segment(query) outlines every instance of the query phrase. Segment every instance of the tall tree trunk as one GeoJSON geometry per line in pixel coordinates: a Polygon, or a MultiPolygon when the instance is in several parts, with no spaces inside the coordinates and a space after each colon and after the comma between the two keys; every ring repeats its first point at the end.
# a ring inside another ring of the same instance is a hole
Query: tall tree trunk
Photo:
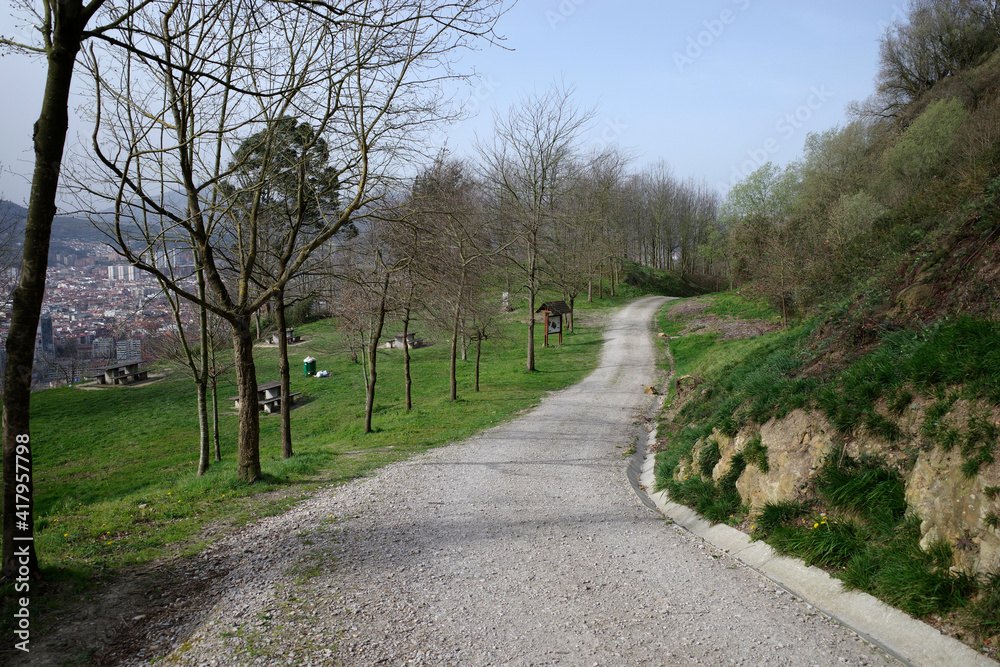
{"type": "MultiPolygon", "coordinates": [[[[199,457],[198,476],[203,476],[208,470],[210,463],[210,438],[207,401],[207,391],[209,368],[209,355],[208,314],[204,305],[199,305],[199,323],[200,365],[196,375],[199,428],[199,457]]],[[[198,293],[199,298],[204,302],[206,295],[205,277],[203,269],[199,266],[197,271],[198,293]]]]}
{"type": "Polygon", "coordinates": [[[410,362],[410,356],[408,338],[410,315],[410,309],[408,305],[404,310],[403,327],[403,345],[404,367],[404,381],[405,409],[408,413],[412,408],[412,380],[410,362]]]}
{"type": "Polygon", "coordinates": [[[208,411],[208,397],[207,378],[203,377],[197,379],[196,385],[197,391],[197,404],[199,428],[199,453],[198,476],[203,476],[209,469],[211,453],[211,441],[208,411]]]}
{"type": "Polygon", "coordinates": [[[449,400],[453,402],[457,400],[457,351],[459,330],[460,312],[460,302],[457,298],[454,309],[452,332],[450,344],[449,365],[449,400]]]}
{"type": "Polygon", "coordinates": [[[474,392],[480,392],[480,367],[481,355],[482,337],[477,335],[476,342],[475,373],[474,392]]]}
{"type": "Polygon", "coordinates": [[[569,304],[570,311],[568,314],[568,332],[573,334],[574,318],[575,313],[574,308],[575,297],[571,295],[568,300],[569,304]]]}
{"type": "Polygon", "coordinates": [[[376,324],[368,348],[368,357],[370,369],[366,392],[365,429],[363,433],[368,434],[372,432],[372,416],[374,408],[377,373],[377,347],[383,331],[386,309],[386,302],[389,284],[389,275],[387,271],[383,284],[376,324]]]}
{"type": "Polygon", "coordinates": [[[211,355],[212,373],[211,380],[213,411],[213,434],[215,458],[215,462],[221,462],[221,449],[220,444],[219,421],[218,384],[218,368],[216,360],[214,345],[211,348],[211,355]]]}
{"type": "Polygon", "coordinates": [[[526,370],[531,371],[535,371],[535,352],[534,333],[535,327],[536,265],[535,254],[529,248],[528,277],[528,332],[527,351],[526,370]]]}
{"type": "Polygon", "coordinates": [[[233,323],[234,357],[240,407],[238,414],[237,471],[239,480],[251,483],[261,480],[261,472],[259,446],[259,412],[256,374],[253,356],[253,338],[251,317],[241,313],[233,323]]]}
{"type": "MultiPolygon", "coordinates": [[[[6,346],[7,359],[2,400],[2,559],[0,574],[9,581],[20,576],[40,578],[41,574],[34,543],[33,463],[30,436],[30,400],[35,340],[44,294],[51,226],[56,211],[55,200],[68,123],[68,100],[75,60],[83,39],[83,31],[90,16],[80,1],[64,0],[53,5],[51,44],[47,47],[47,74],[40,115],[34,126],[33,137],[35,163],[23,243],[20,280],[11,297],[12,315],[6,346]]],[[[103,3],[94,2],[93,12],[103,3]]]]}
{"type": "Polygon", "coordinates": [[[213,375],[212,383],[213,426],[214,454],[216,462],[221,462],[221,449],[220,444],[219,421],[218,386],[217,379],[213,375]]]}
{"type": "Polygon", "coordinates": [[[275,316],[278,332],[280,392],[281,442],[282,458],[289,458],[293,455],[290,422],[290,412],[291,406],[290,393],[290,366],[288,356],[288,346],[286,334],[286,326],[284,292],[282,288],[275,296],[275,316]]]}

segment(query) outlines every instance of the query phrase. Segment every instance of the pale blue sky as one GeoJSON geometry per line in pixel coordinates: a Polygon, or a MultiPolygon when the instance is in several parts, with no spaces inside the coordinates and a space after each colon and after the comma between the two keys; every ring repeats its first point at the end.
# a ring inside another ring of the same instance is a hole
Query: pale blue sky
{"type": "MultiPolygon", "coordinates": [[[[903,16],[905,0],[850,0],[806,2],[747,0],[684,2],[677,0],[522,0],[504,16],[498,28],[512,52],[492,47],[464,55],[461,66],[474,67],[480,76],[478,86],[466,92],[472,117],[447,131],[449,147],[456,153],[471,155],[474,133],[490,134],[493,108],[505,110],[521,95],[561,79],[575,88],[575,99],[581,107],[598,107],[591,144],[609,139],[637,153],[636,169],[663,158],[678,176],[702,178],[723,193],[734,179],[765,159],[782,164],[799,157],[807,132],[822,131],[845,121],[844,106],[872,93],[879,38],[889,23],[903,16]]],[[[31,126],[38,113],[44,72],[40,61],[9,54],[0,59],[0,81],[6,96],[0,104],[0,160],[5,170],[0,180],[0,194],[20,203],[26,199],[31,168],[31,126]]],[[[0,15],[0,33],[14,33],[8,11],[0,15]]],[[[68,142],[86,135],[86,128],[77,123],[68,142]]]]}

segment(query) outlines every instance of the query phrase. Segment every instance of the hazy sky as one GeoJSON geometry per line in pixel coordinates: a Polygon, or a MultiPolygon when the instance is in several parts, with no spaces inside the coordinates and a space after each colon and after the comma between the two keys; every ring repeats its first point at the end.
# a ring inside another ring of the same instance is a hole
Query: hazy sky
{"type": "MultiPolygon", "coordinates": [[[[491,133],[493,109],[506,110],[522,95],[560,80],[574,87],[578,106],[598,108],[590,143],[611,141],[636,152],[635,169],[662,159],[681,177],[703,178],[724,193],[732,182],[768,159],[781,165],[799,157],[807,133],[825,130],[845,121],[844,106],[872,93],[879,38],[891,22],[904,16],[905,0],[840,0],[834,1],[722,0],[691,2],[671,0],[521,0],[503,18],[497,30],[506,37],[506,50],[490,47],[462,56],[462,67],[474,68],[479,76],[476,86],[464,92],[472,117],[447,131],[448,145],[456,154],[471,155],[474,135],[491,133]]],[[[1,104],[0,195],[21,204],[27,199],[32,162],[31,129],[39,109],[44,76],[42,61],[17,55],[0,57],[0,84],[5,95],[1,104]]],[[[17,34],[9,7],[0,17],[0,34],[17,34]]],[[[77,121],[67,142],[79,142],[89,130],[77,121]]]]}

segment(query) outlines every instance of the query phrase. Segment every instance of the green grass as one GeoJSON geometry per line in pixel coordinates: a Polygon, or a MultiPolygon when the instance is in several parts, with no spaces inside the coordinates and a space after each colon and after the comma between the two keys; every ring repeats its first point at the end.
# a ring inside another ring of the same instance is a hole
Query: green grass
{"type": "Polygon", "coordinates": [[[809,508],[806,504],[796,501],[765,502],[755,519],[755,536],[761,537],[809,513],[809,508]]]}
{"type": "Polygon", "coordinates": [[[979,593],[963,611],[962,615],[966,625],[982,637],[995,637],[1000,636],[1000,591],[1000,571],[987,577],[981,586],[979,593]]]}
{"type": "Polygon", "coordinates": [[[684,279],[680,273],[647,267],[625,260],[623,270],[623,284],[616,287],[622,295],[637,296],[650,293],[668,296],[687,297],[702,294],[705,290],[684,279]]]}
{"type": "Polygon", "coordinates": [[[802,523],[799,508],[764,508],[755,523],[768,529],[760,533],[778,552],[799,557],[808,563],[828,568],[849,587],[865,591],[917,617],[925,617],[930,614],[946,614],[962,607],[978,587],[972,575],[951,572],[952,554],[949,543],[937,543],[925,552],[920,546],[919,517],[905,515],[904,485],[898,473],[871,459],[856,460],[831,456],[816,479],[817,490],[832,512],[802,523]]]}
{"type": "MultiPolygon", "coordinates": [[[[698,375],[705,383],[672,421],[662,426],[663,442],[655,464],[656,487],[713,522],[734,521],[745,508],[734,484],[748,464],[766,473],[769,469],[766,449],[757,434],[732,459],[728,474],[714,482],[710,476],[721,455],[711,435],[717,430],[731,436],[799,408],[822,410],[842,435],[854,435],[858,429],[893,444],[904,436],[898,421],[918,396],[932,401],[926,410],[922,433],[944,449],[956,448],[963,454],[963,472],[970,478],[995,461],[1000,428],[980,406],[961,424],[951,412],[960,398],[972,405],[1000,405],[1000,324],[962,317],[920,331],[885,329],[879,332],[872,351],[833,373],[808,375],[802,369],[818,356],[815,321],[801,322],[779,332],[741,341],[719,341],[714,334],[691,334],[669,340],[677,374],[698,375]],[[685,479],[675,479],[678,470],[687,470],[685,479]]],[[[952,545],[943,542],[921,550],[919,517],[907,514],[902,474],[875,458],[852,459],[839,453],[830,457],[812,481],[806,501],[765,504],[752,520],[753,537],[765,540],[778,551],[826,568],[847,585],[870,593],[918,617],[936,614],[959,620],[981,639],[996,636],[1000,626],[1000,574],[981,580],[953,569],[952,545]]],[[[765,305],[754,304],[735,294],[714,295],[709,311],[721,316],[770,317],[765,305]]],[[[687,323],[670,315],[671,304],[659,314],[660,327],[675,337],[687,323]]],[[[1000,497],[1000,488],[991,485],[983,493],[991,502],[1000,497]]],[[[995,511],[986,518],[990,526],[1000,525],[995,511]]]]}
{"type": "MultiPolygon", "coordinates": [[[[509,419],[514,413],[534,406],[546,393],[578,382],[595,367],[603,338],[601,320],[621,298],[594,304],[578,301],[575,333],[564,333],[563,346],[542,347],[541,326],[536,326],[536,372],[525,371],[525,310],[511,313],[503,334],[484,343],[480,393],[473,392],[474,348],[458,367],[459,401],[448,402],[447,337],[415,325],[418,337],[428,337],[434,344],[412,351],[413,411],[404,411],[402,351],[381,349],[373,434],[363,435],[364,383],[361,364],[351,363],[342,339],[329,319],[296,328],[308,341],[291,348],[292,391],[304,392],[291,416],[295,455],[288,460],[280,457],[280,417],[260,414],[260,445],[263,481],[249,486],[235,476],[237,417],[230,397],[237,393],[231,378],[219,387],[222,463],[213,463],[205,477],[197,478],[198,432],[193,381],[178,369],[166,369],[166,378],[150,385],[92,390],[61,388],[37,393],[32,396],[32,433],[35,491],[36,545],[43,573],[53,588],[47,589],[47,605],[64,604],[56,590],[84,590],[102,575],[156,560],[198,553],[210,539],[205,532],[211,525],[215,532],[285,510],[320,485],[338,484],[371,473],[375,468],[460,439],[509,419]],[[305,378],[300,366],[304,356],[314,356],[331,377],[305,378]]],[[[259,347],[255,352],[258,382],[278,379],[277,350],[259,347]]],[[[398,329],[390,324],[387,335],[398,329]]]]}
{"type": "Polygon", "coordinates": [[[748,320],[755,319],[781,320],[781,314],[776,310],[764,299],[744,295],[734,292],[720,292],[712,295],[711,300],[711,305],[707,308],[706,312],[722,317],[728,317],[748,320]]]}
{"type": "MultiPolygon", "coordinates": [[[[290,349],[293,363],[310,354],[332,377],[312,378],[293,372],[292,390],[304,392],[292,416],[295,457],[281,460],[279,416],[261,414],[260,439],[264,483],[248,487],[235,481],[236,416],[230,401],[221,402],[222,463],[213,465],[208,475],[197,479],[197,425],[192,381],[179,372],[170,372],[165,380],[148,386],[88,391],[66,388],[37,393],[32,400],[38,550],[45,563],[58,564],[70,558],[109,564],[147,560],[154,555],[146,549],[191,534],[182,524],[227,516],[240,506],[237,500],[292,483],[344,481],[369,473],[372,467],[466,437],[536,403],[545,393],[577,382],[594,367],[601,342],[600,328],[579,325],[588,308],[581,307],[575,334],[564,334],[564,345],[542,348],[540,335],[536,343],[536,373],[524,371],[523,325],[511,322],[507,338],[487,342],[481,375],[482,392],[472,392],[473,361],[459,362],[459,401],[448,402],[446,342],[413,351],[414,410],[403,410],[402,353],[397,350],[379,350],[379,372],[373,434],[363,435],[364,383],[360,364],[350,363],[330,320],[309,324],[298,329],[309,341],[290,349]]],[[[277,380],[277,352],[260,347],[255,353],[258,381],[277,380]]],[[[224,399],[237,393],[233,384],[225,383],[218,393],[224,399]]]]}

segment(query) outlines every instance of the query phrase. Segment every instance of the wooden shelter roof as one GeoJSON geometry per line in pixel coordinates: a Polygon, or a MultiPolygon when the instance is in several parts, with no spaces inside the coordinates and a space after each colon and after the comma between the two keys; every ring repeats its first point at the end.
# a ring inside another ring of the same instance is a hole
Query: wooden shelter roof
{"type": "Polygon", "coordinates": [[[550,301],[542,303],[540,307],[535,312],[535,313],[546,312],[553,315],[559,315],[571,313],[572,310],[565,301],[550,301]]]}

